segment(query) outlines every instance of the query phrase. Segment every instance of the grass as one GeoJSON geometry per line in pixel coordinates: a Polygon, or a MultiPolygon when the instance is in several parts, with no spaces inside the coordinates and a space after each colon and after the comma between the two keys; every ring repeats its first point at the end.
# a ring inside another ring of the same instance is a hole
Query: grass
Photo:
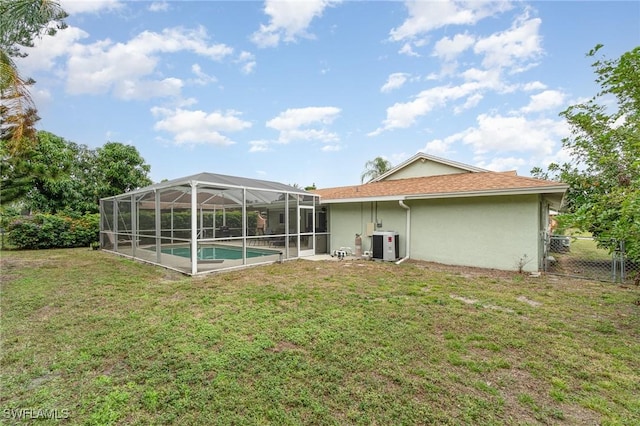
{"type": "Polygon", "coordinates": [[[0,417],[9,425],[19,417],[40,418],[39,424],[58,423],[44,418],[58,416],[66,424],[108,425],[137,424],[565,424],[640,424],[640,295],[637,288],[595,282],[438,267],[427,263],[329,262],[294,261],[192,279],[157,268],[88,249],[24,251],[2,251],[1,323],[2,339],[0,417]]]}

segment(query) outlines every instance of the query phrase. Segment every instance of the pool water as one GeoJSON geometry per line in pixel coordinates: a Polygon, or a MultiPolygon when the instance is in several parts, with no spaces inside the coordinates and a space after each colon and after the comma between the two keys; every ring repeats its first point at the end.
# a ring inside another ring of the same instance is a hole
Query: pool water
{"type": "MultiPolygon", "coordinates": [[[[235,260],[242,259],[242,247],[231,247],[208,246],[198,248],[198,260],[235,260]]],[[[190,258],[190,247],[168,247],[161,250],[162,253],[188,258],[190,258]]],[[[280,252],[271,250],[247,248],[247,258],[252,258],[277,254],[280,252]]]]}

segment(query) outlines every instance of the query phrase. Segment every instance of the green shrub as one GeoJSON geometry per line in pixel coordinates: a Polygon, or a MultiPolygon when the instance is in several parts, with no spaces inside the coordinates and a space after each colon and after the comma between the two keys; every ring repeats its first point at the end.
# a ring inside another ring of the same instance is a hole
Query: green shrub
{"type": "Polygon", "coordinates": [[[32,216],[22,217],[11,222],[8,227],[7,237],[9,242],[20,249],[32,249],[63,248],[87,246],[99,239],[99,214],[89,214],[82,216],[72,217],[59,214],[55,215],[49,214],[37,214],[32,216]]]}

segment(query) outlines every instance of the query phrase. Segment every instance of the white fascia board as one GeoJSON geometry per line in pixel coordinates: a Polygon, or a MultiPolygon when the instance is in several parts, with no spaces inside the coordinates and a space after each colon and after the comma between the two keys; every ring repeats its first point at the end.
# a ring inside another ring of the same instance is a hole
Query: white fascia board
{"type": "Polygon", "coordinates": [[[320,204],[338,204],[345,203],[368,202],[391,201],[397,201],[402,200],[406,198],[405,196],[386,196],[382,197],[368,197],[348,198],[332,199],[324,200],[321,196],[320,200],[320,204]]]}
{"type": "Polygon", "coordinates": [[[468,197],[489,196],[493,196],[497,195],[501,196],[510,195],[548,194],[555,193],[561,194],[565,192],[568,187],[566,188],[554,186],[552,187],[546,187],[526,188],[514,189],[494,190],[496,189],[477,191],[454,192],[444,193],[420,194],[406,196],[405,199],[409,200],[422,199],[428,199],[468,197]]]}

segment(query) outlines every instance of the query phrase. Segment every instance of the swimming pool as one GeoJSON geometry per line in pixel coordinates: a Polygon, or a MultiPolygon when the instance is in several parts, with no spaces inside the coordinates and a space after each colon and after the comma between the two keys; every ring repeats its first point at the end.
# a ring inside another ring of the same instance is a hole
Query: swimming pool
{"type": "MultiPolygon", "coordinates": [[[[198,248],[198,260],[237,260],[242,259],[242,247],[218,246],[206,246],[198,248]]],[[[191,256],[190,246],[179,246],[177,247],[171,247],[161,248],[162,253],[188,258],[192,257],[191,256]]],[[[253,258],[280,254],[280,251],[254,248],[247,248],[246,253],[247,258],[253,258]]]]}

